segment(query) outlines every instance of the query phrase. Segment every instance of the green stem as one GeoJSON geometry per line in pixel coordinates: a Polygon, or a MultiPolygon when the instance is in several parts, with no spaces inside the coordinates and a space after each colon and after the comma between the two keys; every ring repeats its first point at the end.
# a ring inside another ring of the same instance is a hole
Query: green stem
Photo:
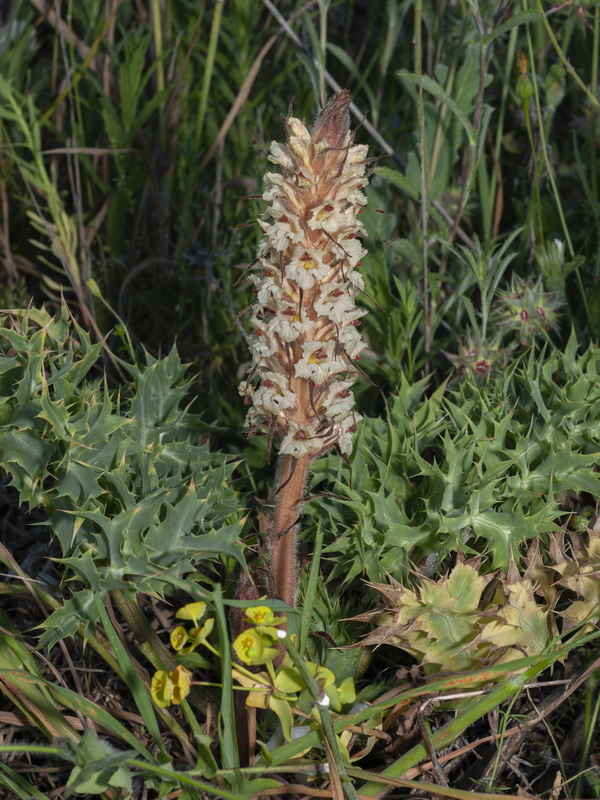
{"type": "MultiPolygon", "coordinates": [[[[486,715],[521,689],[551,663],[553,659],[549,659],[511,678],[488,694],[478,698],[460,714],[445,725],[433,733],[431,737],[431,744],[436,748],[444,747],[450,744],[472,724],[486,715]]],[[[408,769],[415,766],[430,754],[425,743],[420,743],[387,768],[381,774],[382,778],[388,777],[395,778],[401,777],[408,769]]],[[[385,781],[372,781],[360,788],[361,797],[378,797],[386,791],[385,781]]]]}
{"type": "Polygon", "coordinates": [[[221,585],[216,583],[213,594],[216,621],[219,638],[219,647],[221,655],[221,672],[222,690],[221,701],[219,734],[221,745],[222,761],[225,768],[239,768],[240,761],[236,735],[236,725],[233,695],[233,683],[231,653],[231,646],[222,594],[221,585]]]}
{"type": "Polygon", "coordinates": [[[28,745],[19,744],[15,745],[0,745],[0,754],[5,753],[27,753],[60,756],[61,752],[59,747],[47,745],[28,745]]]}
{"type": "MultiPolygon", "coordinates": [[[[510,75],[515,56],[518,34],[518,30],[516,27],[511,30],[508,42],[506,60],[504,71],[501,96],[494,148],[495,152],[495,163],[499,165],[501,157],[504,132],[504,124],[510,85],[510,75]]],[[[485,229],[485,240],[491,237],[494,228],[495,216],[497,213],[496,197],[499,179],[495,167],[492,172],[490,194],[493,217],[486,218],[485,229]]]]}
{"type": "Polygon", "coordinates": [[[149,692],[135,669],[130,657],[110,619],[103,601],[96,595],[95,602],[99,618],[109,643],[117,659],[122,665],[122,674],[125,682],[132,694],[135,702],[147,728],[149,733],[160,750],[164,752],[165,745],[158,724],[154,707],[151,701],[149,692]]]}
{"type": "Polygon", "coordinates": [[[127,625],[133,633],[137,643],[149,657],[153,667],[170,671],[174,670],[178,664],[176,657],[167,649],[151,626],[135,600],[120,591],[115,590],[111,593],[114,600],[127,625]]]}
{"type": "Polygon", "coordinates": [[[359,800],[359,796],[347,773],[345,764],[342,759],[328,706],[329,699],[317,682],[297,649],[285,631],[281,630],[277,632],[281,637],[285,648],[295,666],[306,685],[313,699],[317,703],[321,720],[323,734],[329,746],[339,776],[343,784],[344,792],[350,800],[359,800]]]}
{"type": "MultiPolygon", "coordinates": [[[[182,784],[196,788],[225,800],[239,800],[239,795],[234,795],[215,786],[202,782],[190,777],[186,774],[175,771],[133,758],[129,758],[124,761],[126,765],[141,772],[155,774],[170,780],[176,779],[182,784]]],[[[21,753],[40,754],[60,757],[62,753],[61,747],[51,746],[25,745],[0,745],[0,753],[21,753]]]]}
{"type": "Polygon", "coordinates": [[[186,774],[131,758],[124,762],[132,768],[140,771],[157,775],[169,780],[175,779],[184,785],[203,790],[205,792],[225,800],[239,800],[239,795],[230,793],[218,787],[202,782],[190,777],[186,774]]]}
{"type": "Polygon", "coordinates": [[[216,0],[208,47],[204,69],[200,100],[195,132],[195,139],[196,147],[200,145],[202,136],[209,92],[214,66],[220,29],[224,0],[216,0]]]}
{"type": "MultiPolygon", "coordinates": [[[[575,253],[562,205],[553,170],[549,161],[547,149],[547,141],[544,129],[541,105],[537,82],[534,78],[533,82],[534,95],[537,113],[542,154],[554,197],[561,224],[571,259],[575,259],[575,253]]],[[[579,288],[585,309],[588,321],[592,320],[588,299],[579,268],[575,267],[575,272],[579,288]]],[[[528,23],[526,29],[528,48],[528,53],[531,64],[532,73],[535,78],[536,72],[534,50],[531,38],[530,27],[528,23]]],[[[526,7],[526,0],[523,1],[526,7]]]]}
{"type": "Polygon", "coordinates": [[[317,525],[311,562],[310,572],[304,598],[303,597],[299,637],[299,652],[304,653],[308,637],[314,604],[317,593],[317,584],[319,579],[321,554],[323,545],[324,535],[324,529],[319,520],[317,525]]]}
{"type": "MultiPolygon", "coordinates": [[[[594,96],[597,96],[598,86],[598,74],[600,42],[600,8],[596,7],[594,11],[593,43],[592,54],[591,91],[594,96]]],[[[596,139],[596,131],[598,110],[594,105],[591,109],[590,130],[590,150],[591,172],[591,187],[595,200],[598,201],[597,157],[595,157],[596,139]]]]}
{"type": "Polygon", "coordinates": [[[583,776],[589,763],[590,752],[594,734],[597,729],[597,722],[600,709],[600,694],[597,694],[598,680],[597,673],[592,673],[586,687],[586,694],[584,710],[584,739],[580,762],[580,768],[581,772],[576,783],[574,797],[580,797],[583,789],[583,776]],[[593,710],[594,694],[596,697],[593,710]]]}
{"type": "MultiPolygon", "coordinates": [[[[559,58],[569,73],[584,92],[594,107],[600,106],[600,102],[596,96],[590,91],[578,74],[567,58],[556,37],[549,23],[544,11],[541,0],[535,0],[538,9],[542,15],[542,22],[559,58]]],[[[524,0],[524,8],[527,9],[527,2],[524,0]]]]}
{"type": "Polygon", "coordinates": [[[151,0],[152,14],[152,22],[154,45],[157,68],[157,88],[158,92],[164,91],[165,85],[164,66],[162,57],[163,53],[162,22],[160,4],[160,0],[151,0]]]}
{"type": "Polygon", "coordinates": [[[526,128],[534,166],[533,195],[533,202],[530,208],[527,228],[529,233],[531,226],[531,217],[535,215],[537,226],[537,231],[534,227],[533,241],[543,236],[543,225],[541,213],[541,204],[539,187],[541,178],[540,161],[536,150],[531,127],[530,110],[530,102],[528,98],[523,101],[523,108],[526,128]]]}
{"type": "Polygon", "coordinates": [[[423,266],[423,298],[424,320],[424,345],[426,355],[431,351],[431,327],[429,289],[428,258],[428,243],[427,160],[423,93],[422,78],[423,74],[422,61],[422,0],[415,0],[414,23],[414,53],[415,73],[418,78],[417,115],[420,157],[421,193],[422,254],[423,266]]]}
{"type": "Polygon", "coordinates": [[[162,777],[169,780],[175,779],[182,784],[203,790],[205,792],[224,799],[225,800],[239,800],[239,794],[232,794],[218,787],[202,782],[190,777],[186,774],[138,760],[133,758],[125,760],[127,765],[142,772],[148,772],[162,777]]]}

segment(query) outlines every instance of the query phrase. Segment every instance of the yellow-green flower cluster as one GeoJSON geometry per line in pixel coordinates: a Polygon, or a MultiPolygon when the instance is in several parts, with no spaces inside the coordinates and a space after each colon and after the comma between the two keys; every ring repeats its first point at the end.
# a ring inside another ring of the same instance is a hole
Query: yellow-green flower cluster
{"type": "Polygon", "coordinates": [[[169,673],[163,670],[157,671],[152,678],[151,687],[151,695],[156,705],[162,708],[168,707],[172,704],[181,704],[191,690],[191,683],[192,673],[180,664],[176,668],[169,673]]]}
{"type": "MultiPolygon", "coordinates": [[[[177,619],[187,620],[193,622],[193,627],[188,630],[182,626],[178,626],[171,632],[170,641],[172,648],[182,655],[186,655],[194,651],[201,643],[213,650],[207,642],[207,638],[213,629],[215,622],[214,618],[207,618],[201,627],[199,622],[206,612],[206,602],[198,601],[186,605],[178,610],[176,614],[177,619]]],[[[154,674],[151,684],[151,695],[155,703],[162,708],[175,704],[180,704],[187,696],[191,690],[192,674],[184,665],[179,665],[170,672],[159,670],[154,674]]]]}
{"type": "Polygon", "coordinates": [[[177,651],[184,655],[191,652],[199,645],[205,643],[207,638],[214,628],[215,620],[211,618],[206,619],[201,628],[198,623],[199,619],[204,615],[206,608],[206,604],[203,600],[186,605],[176,613],[176,618],[187,620],[192,620],[194,625],[190,630],[186,630],[183,626],[178,626],[172,631],[170,639],[171,646],[177,651]]]}
{"type": "MultiPolygon", "coordinates": [[[[265,665],[266,671],[253,673],[239,666],[233,668],[233,675],[241,686],[249,690],[246,700],[246,706],[274,711],[279,719],[285,740],[291,740],[294,710],[298,710],[299,697],[307,688],[306,683],[287,655],[276,670],[272,664],[279,652],[276,646],[278,639],[276,625],[284,622],[286,618],[276,617],[268,607],[261,606],[248,609],[245,618],[255,626],[243,632],[233,642],[234,650],[240,661],[250,666],[265,665]]],[[[306,662],[307,667],[328,698],[330,707],[335,711],[339,711],[343,705],[354,701],[356,696],[352,678],[348,678],[336,685],[334,672],[312,662],[306,662]]]]}
{"type": "Polygon", "coordinates": [[[233,644],[234,651],[241,662],[253,666],[264,664],[273,661],[279,652],[277,648],[277,628],[273,626],[285,622],[285,617],[276,617],[270,608],[264,606],[260,606],[247,609],[246,614],[246,620],[255,626],[244,631],[237,637],[233,644]]]}

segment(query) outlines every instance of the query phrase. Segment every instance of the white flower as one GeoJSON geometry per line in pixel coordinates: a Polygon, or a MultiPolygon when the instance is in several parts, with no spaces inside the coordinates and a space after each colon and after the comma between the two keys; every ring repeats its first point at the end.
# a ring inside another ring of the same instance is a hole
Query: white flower
{"type": "Polygon", "coordinates": [[[286,277],[295,282],[298,287],[304,290],[310,289],[317,282],[323,281],[329,274],[331,267],[322,263],[323,253],[317,249],[309,248],[297,247],[293,257],[286,268],[286,277]]]}
{"type": "Polygon", "coordinates": [[[350,360],[355,359],[367,345],[362,338],[356,327],[349,325],[339,329],[337,338],[340,345],[343,346],[345,353],[350,360]]]}
{"type": "Polygon", "coordinates": [[[284,316],[279,314],[271,320],[269,327],[269,333],[278,335],[281,340],[285,342],[291,342],[298,338],[301,334],[305,333],[313,326],[310,321],[303,322],[291,316],[284,316]]]}
{"type": "Polygon", "coordinates": [[[267,432],[280,447],[280,453],[311,459],[337,444],[345,454],[352,451],[352,436],[357,420],[351,388],[360,371],[352,362],[366,345],[356,329],[364,311],[355,307],[355,298],[365,285],[357,269],[366,253],[358,237],[366,235],[359,216],[368,199],[363,191],[369,168],[366,145],[354,145],[347,125],[348,93],[343,91],[333,98],[311,131],[295,117],[286,119],[286,144],[271,143],[269,157],[284,173],[268,173],[262,197],[269,205],[258,221],[264,235],[259,243],[257,258],[263,268],[255,282],[257,289],[251,317],[254,330],[250,338],[253,365],[248,375],[261,377],[258,387],[244,381],[239,390],[252,405],[247,417],[248,433],[267,432]]]}
{"type": "Polygon", "coordinates": [[[329,385],[325,394],[320,400],[319,404],[322,405],[327,418],[334,422],[338,422],[349,414],[354,407],[354,399],[351,388],[355,381],[355,376],[345,380],[335,380],[329,385]]]}
{"type": "Polygon", "coordinates": [[[271,217],[275,220],[279,220],[283,216],[287,217],[289,222],[296,228],[300,228],[300,222],[297,214],[301,213],[294,198],[290,198],[286,195],[280,195],[274,199],[271,205],[263,213],[263,217],[271,217]]]}
{"type": "Polygon", "coordinates": [[[318,451],[323,447],[323,443],[321,439],[317,437],[316,426],[302,426],[295,422],[290,420],[288,424],[288,432],[281,444],[280,453],[292,455],[298,458],[318,451]]]}
{"type": "Polygon", "coordinates": [[[238,386],[238,390],[239,394],[243,397],[251,397],[254,395],[255,387],[249,382],[244,380],[240,382],[238,386]]]}
{"type": "Polygon", "coordinates": [[[303,345],[302,358],[295,365],[295,376],[307,378],[318,384],[323,382],[333,375],[346,369],[345,363],[334,354],[334,342],[307,341],[303,345]]]}
{"type": "Polygon", "coordinates": [[[295,165],[294,159],[292,154],[287,147],[275,141],[272,141],[270,149],[271,154],[267,157],[270,161],[281,166],[289,172],[293,172],[295,165]]]}
{"type": "Polygon", "coordinates": [[[325,316],[334,322],[343,324],[347,321],[352,321],[346,316],[352,313],[355,309],[353,298],[344,284],[335,283],[337,284],[324,285],[319,299],[315,302],[314,306],[316,313],[320,316],[325,316]]]}
{"type": "Polygon", "coordinates": [[[283,296],[283,288],[280,286],[278,277],[274,275],[272,276],[263,276],[258,283],[258,290],[257,297],[258,303],[266,306],[271,310],[275,310],[276,304],[283,296]]]}
{"type": "Polygon", "coordinates": [[[294,154],[306,164],[310,164],[311,158],[310,152],[312,149],[312,138],[309,132],[303,123],[299,120],[290,116],[287,120],[288,127],[291,132],[288,141],[288,147],[294,154]]]}
{"type": "Polygon", "coordinates": [[[271,246],[276,250],[281,252],[285,252],[289,246],[299,241],[303,238],[304,234],[301,228],[297,225],[292,216],[283,215],[274,222],[263,229],[270,242],[271,246]]]}
{"type": "Polygon", "coordinates": [[[286,379],[281,374],[268,371],[261,376],[261,385],[255,392],[253,396],[253,402],[258,411],[267,414],[277,415],[283,411],[293,407],[296,402],[295,394],[288,389],[286,379]]]}
{"type": "Polygon", "coordinates": [[[332,243],[332,251],[340,258],[346,260],[353,267],[357,267],[357,262],[362,260],[366,256],[367,252],[363,247],[359,239],[356,238],[352,239],[345,239],[340,242],[332,243]]]}
{"type": "Polygon", "coordinates": [[[348,149],[342,175],[343,180],[349,177],[361,177],[365,174],[366,168],[365,158],[366,160],[369,148],[365,145],[354,145],[348,149]]]}
{"type": "Polygon", "coordinates": [[[265,176],[265,181],[267,185],[262,197],[265,201],[270,202],[286,195],[285,189],[287,188],[287,180],[281,173],[267,173],[265,176]]]}
{"type": "Polygon", "coordinates": [[[254,315],[252,318],[252,322],[255,326],[253,331],[254,335],[250,337],[250,347],[255,364],[264,358],[273,355],[279,349],[279,345],[277,341],[268,330],[267,324],[263,321],[259,319],[254,315]]]}
{"type": "Polygon", "coordinates": [[[313,230],[323,230],[331,234],[336,232],[348,226],[348,216],[340,209],[339,205],[335,206],[331,203],[325,203],[315,207],[312,212],[311,217],[308,221],[308,227],[313,230]]]}
{"type": "Polygon", "coordinates": [[[363,162],[366,158],[368,154],[368,146],[363,144],[356,144],[348,148],[347,163],[358,163],[363,162]]]}
{"type": "Polygon", "coordinates": [[[364,280],[361,274],[354,270],[350,270],[346,276],[348,280],[353,286],[356,290],[360,291],[364,291],[364,280]]]}
{"type": "Polygon", "coordinates": [[[347,202],[354,206],[366,206],[368,199],[364,193],[357,189],[352,189],[345,197],[347,202]]]}
{"type": "Polygon", "coordinates": [[[245,428],[249,429],[258,424],[260,424],[261,420],[258,411],[253,404],[249,409],[246,416],[244,426],[245,424],[245,428]]]}
{"type": "Polygon", "coordinates": [[[367,233],[361,221],[357,220],[357,216],[362,210],[353,205],[348,205],[343,212],[347,219],[347,227],[351,230],[342,241],[354,239],[358,236],[363,237],[367,235],[367,233]]]}
{"type": "Polygon", "coordinates": [[[308,130],[302,121],[297,118],[289,117],[287,120],[287,125],[290,130],[292,135],[301,139],[308,145],[312,143],[312,138],[308,130]]]}
{"type": "Polygon", "coordinates": [[[356,429],[356,424],[363,418],[358,414],[354,413],[346,418],[339,423],[338,446],[342,454],[350,455],[353,447],[352,436],[356,429]]]}

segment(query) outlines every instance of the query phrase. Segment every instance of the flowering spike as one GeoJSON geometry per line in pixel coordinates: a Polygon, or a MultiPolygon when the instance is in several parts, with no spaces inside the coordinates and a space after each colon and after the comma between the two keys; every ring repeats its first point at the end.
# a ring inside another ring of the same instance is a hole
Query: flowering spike
{"type": "Polygon", "coordinates": [[[357,329],[362,313],[355,308],[355,299],[362,287],[362,280],[356,271],[366,253],[359,240],[366,232],[357,218],[367,200],[364,194],[367,146],[354,144],[349,127],[350,94],[346,89],[334,95],[317,118],[311,131],[296,117],[286,118],[286,144],[272,143],[269,159],[283,169],[283,173],[267,173],[263,199],[270,204],[259,220],[264,235],[257,257],[264,270],[257,280],[257,303],[253,306],[251,347],[253,360],[250,372],[260,383],[249,393],[247,380],[239,390],[253,401],[245,423],[249,434],[262,433],[270,436],[282,455],[312,459],[336,445],[344,455],[352,450],[352,431],[360,417],[355,413],[353,398],[349,390],[360,371],[352,367],[365,345],[357,329]]]}

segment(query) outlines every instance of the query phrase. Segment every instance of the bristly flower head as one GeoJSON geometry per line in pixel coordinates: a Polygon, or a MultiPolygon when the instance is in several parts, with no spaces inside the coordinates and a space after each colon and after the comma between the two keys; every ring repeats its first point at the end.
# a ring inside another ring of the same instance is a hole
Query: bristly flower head
{"type": "Polygon", "coordinates": [[[498,321],[503,332],[515,332],[522,344],[529,345],[538,340],[544,341],[548,339],[549,331],[557,329],[558,319],[558,309],[561,304],[556,295],[544,291],[541,277],[533,284],[524,283],[518,277],[513,276],[510,291],[501,294],[498,315],[498,321]]]}
{"type": "Polygon", "coordinates": [[[459,355],[447,354],[459,373],[474,380],[478,383],[487,380],[492,372],[505,365],[505,354],[500,348],[498,341],[486,341],[478,335],[469,335],[459,344],[459,355]]]}
{"type": "Polygon", "coordinates": [[[264,237],[259,247],[257,262],[264,268],[257,281],[257,301],[253,309],[251,345],[253,360],[248,378],[239,388],[251,408],[246,419],[247,435],[263,433],[280,444],[280,452],[299,458],[305,456],[315,457],[336,445],[343,454],[352,451],[351,435],[360,417],[355,413],[351,387],[359,373],[354,363],[365,346],[357,329],[363,312],[355,307],[355,298],[364,285],[358,271],[366,252],[358,239],[366,233],[358,217],[367,201],[364,193],[367,146],[354,144],[349,127],[350,93],[345,90],[334,95],[309,131],[301,121],[291,116],[286,119],[286,145],[272,142],[269,160],[283,168],[283,173],[267,173],[263,199],[270,204],[259,220],[264,237]]]}

